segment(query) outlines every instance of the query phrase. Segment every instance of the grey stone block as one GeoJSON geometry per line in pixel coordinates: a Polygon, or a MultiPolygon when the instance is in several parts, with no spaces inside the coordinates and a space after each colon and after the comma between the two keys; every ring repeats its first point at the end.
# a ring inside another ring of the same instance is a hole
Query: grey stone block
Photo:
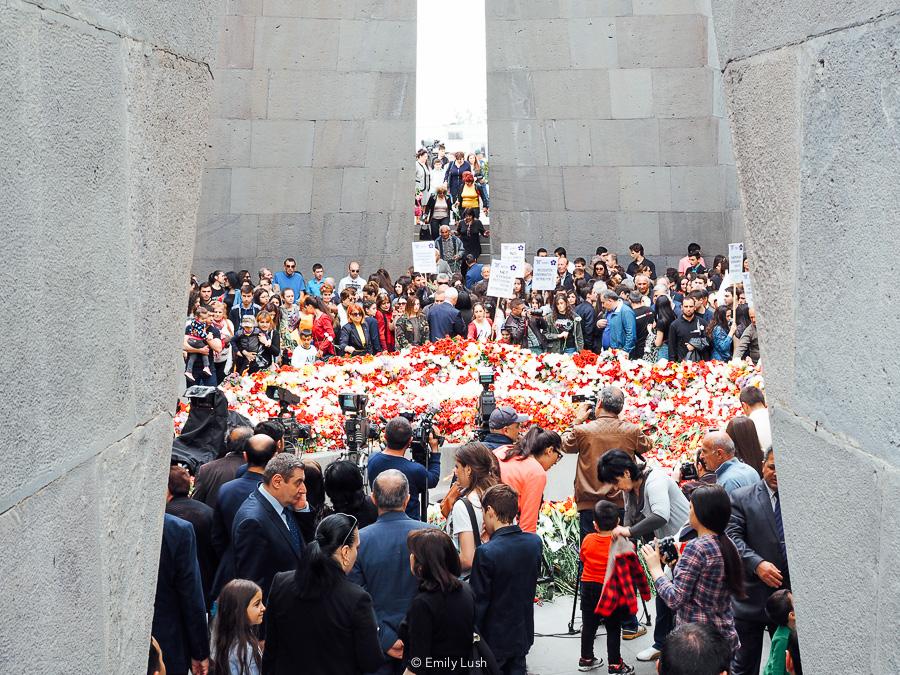
{"type": "MultiPolygon", "coordinates": [[[[489,123],[498,120],[517,120],[535,118],[535,106],[531,83],[530,74],[525,71],[506,71],[504,72],[487,72],[488,116],[489,123]]],[[[422,103],[430,105],[430,101],[422,103]]]]}
{"type": "Polygon", "coordinates": [[[207,159],[207,167],[211,169],[216,168],[227,168],[237,166],[248,166],[250,162],[250,121],[235,119],[211,119],[210,123],[207,159]]]}
{"type": "MultiPolygon", "coordinates": [[[[397,164],[396,160],[392,161],[388,158],[396,157],[398,148],[405,147],[413,147],[415,130],[412,120],[371,120],[365,122],[366,148],[366,167],[380,167],[384,165],[397,164]]],[[[410,167],[414,161],[414,153],[410,150],[408,163],[410,167]]]]}
{"type": "Polygon", "coordinates": [[[340,211],[349,213],[365,211],[368,199],[368,185],[366,179],[366,169],[362,167],[356,168],[347,167],[343,171],[343,175],[341,191],[341,200],[340,211]]]}
{"type": "Polygon", "coordinates": [[[626,211],[668,211],[672,206],[672,196],[670,182],[670,167],[619,167],[620,198],[621,208],[626,211]]]}
{"type": "Polygon", "coordinates": [[[635,119],[631,120],[595,120],[590,123],[592,160],[594,164],[605,166],[656,166],[660,164],[659,124],[656,119],[635,119]]]}
{"type": "Polygon", "coordinates": [[[565,202],[566,211],[616,211],[619,207],[619,193],[618,170],[613,167],[596,167],[581,166],[577,167],[563,167],[563,182],[565,202]]]}
{"type": "Polygon", "coordinates": [[[571,67],[571,54],[567,20],[545,20],[497,21],[488,21],[486,25],[487,47],[487,72],[513,70],[563,70],[571,67]],[[535,49],[534,45],[541,45],[541,49],[535,49]]]}
{"type": "Polygon", "coordinates": [[[304,246],[306,235],[310,228],[310,213],[296,213],[280,212],[259,216],[257,248],[257,257],[269,261],[283,260],[284,256],[293,254],[304,246]]]}
{"type": "Polygon", "coordinates": [[[720,167],[714,166],[693,166],[689,167],[673,166],[671,172],[672,208],[678,211],[700,211],[721,212],[725,210],[724,170],[720,167]]]}
{"type": "Polygon", "coordinates": [[[415,73],[378,73],[375,89],[376,101],[372,117],[382,119],[407,119],[414,125],[415,115],[415,73]]]}
{"type": "Polygon", "coordinates": [[[619,52],[618,57],[619,66],[623,68],[689,68],[706,66],[708,61],[707,46],[707,18],[695,15],[674,15],[670,16],[636,16],[616,18],[616,30],[619,52]]]}
{"type": "Polygon", "coordinates": [[[609,71],[609,78],[611,105],[611,117],[616,118],[648,118],[653,116],[653,92],[651,72],[649,69],[618,69],[609,71]]]}
{"type": "Polygon", "coordinates": [[[558,166],[588,166],[592,165],[591,144],[591,127],[587,121],[579,120],[547,120],[544,124],[544,136],[547,146],[547,157],[549,165],[558,166]]]}
{"type": "Polygon", "coordinates": [[[562,211],[564,207],[562,173],[560,167],[533,167],[511,168],[496,166],[491,168],[491,185],[492,207],[501,211],[514,209],[524,211],[562,211]]]}
{"type": "Polygon", "coordinates": [[[226,15],[251,16],[259,16],[262,12],[263,0],[226,0],[226,15]]]}
{"type": "Polygon", "coordinates": [[[259,70],[241,70],[217,69],[212,72],[215,80],[214,96],[210,106],[210,117],[222,119],[234,118],[239,119],[257,119],[266,117],[268,89],[267,73],[259,70]]]}
{"type": "Polygon", "coordinates": [[[687,213],[665,212],[659,214],[661,251],[674,252],[685,251],[688,242],[695,242],[700,244],[705,254],[714,255],[719,252],[727,253],[727,243],[724,234],[724,221],[722,213],[687,213]]]}
{"type": "Polygon", "coordinates": [[[652,259],[657,266],[657,274],[664,274],[665,268],[660,269],[659,261],[656,257],[662,250],[661,246],[659,217],[659,213],[647,212],[621,212],[617,220],[617,237],[620,263],[628,260],[627,249],[633,243],[640,243],[644,246],[645,254],[652,259]]]}
{"type": "Polygon", "coordinates": [[[523,2],[519,0],[496,0],[485,3],[486,17],[490,22],[499,21],[509,21],[527,19],[554,19],[566,15],[560,0],[549,0],[542,2],[523,2]]]}
{"type": "Polygon", "coordinates": [[[679,119],[659,119],[660,151],[660,163],[664,165],[714,166],[718,164],[719,145],[718,140],[719,120],[712,117],[696,119],[685,118],[679,119]]]}
{"type": "Polygon", "coordinates": [[[365,123],[361,121],[345,121],[330,119],[318,120],[315,124],[314,157],[314,167],[345,167],[356,166],[361,167],[365,165],[367,150],[367,139],[365,123]]]}
{"type": "Polygon", "coordinates": [[[398,168],[370,165],[366,169],[366,176],[367,196],[366,207],[367,217],[371,217],[373,213],[387,213],[401,209],[412,217],[412,206],[414,191],[414,171],[403,168],[398,168]]]}
{"type": "Polygon", "coordinates": [[[632,0],[561,0],[562,16],[579,17],[610,17],[631,15],[633,10],[632,0]]]}
{"type": "Polygon", "coordinates": [[[335,111],[339,111],[340,118],[346,120],[363,120],[371,117],[379,80],[377,73],[311,71],[272,71],[269,84],[268,119],[334,119],[335,111]]]}
{"type": "Polygon", "coordinates": [[[252,69],[254,65],[254,36],[256,19],[252,16],[225,16],[219,42],[218,54],[215,65],[218,68],[229,68],[252,69]]]}
{"type": "Polygon", "coordinates": [[[490,162],[502,165],[508,165],[513,167],[526,166],[546,166],[548,162],[547,142],[545,138],[544,126],[540,122],[527,120],[517,121],[488,121],[488,133],[490,144],[490,162]]]}
{"type": "Polygon", "coordinates": [[[572,60],[572,67],[579,69],[607,69],[616,68],[618,64],[618,49],[616,37],[616,28],[614,20],[601,20],[593,18],[578,18],[569,20],[569,35],[572,60]]]}
{"type": "Polygon", "coordinates": [[[290,120],[253,120],[252,125],[251,167],[307,167],[312,166],[316,124],[312,121],[290,120]]]}
{"type": "Polygon", "coordinates": [[[532,83],[535,101],[536,116],[540,118],[561,119],[593,119],[610,117],[610,90],[608,70],[566,70],[564,71],[537,71],[532,73],[532,83]]]}
{"type": "MultiPolygon", "coordinates": [[[[337,66],[339,70],[401,72],[415,72],[416,56],[415,48],[416,26],[415,21],[385,21],[367,20],[365,21],[341,21],[340,26],[339,56],[337,66]]],[[[333,36],[329,36],[329,41],[333,41],[333,36]]]]}
{"type": "Polygon", "coordinates": [[[662,15],[695,14],[706,16],[711,16],[711,10],[710,0],[633,0],[633,11],[634,15],[662,15]]]}
{"type": "Polygon", "coordinates": [[[288,69],[293,70],[322,70],[335,69],[338,65],[339,46],[335,37],[344,23],[335,19],[301,19],[281,17],[259,17],[256,21],[255,55],[254,59],[255,67],[272,70],[288,69]]]}
{"type": "Polygon", "coordinates": [[[205,169],[202,175],[201,186],[201,197],[198,209],[198,213],[202,215],[227,214],[230,208],[231,182],[231,169],[205,169]]]}
{"type": "Polygon", "coordinates": [[[713,70],[706,68],[659,68],[652,71],[653,89],[654,115],[658,117],[703,117],[709,115],[712,108],[713,84],[713,70]]]}
{"type": "Polygon", "coordinates": [[[313,175],[311,206],[311,211],[317,213],[336,212],[341,210],[342,188],[344,169],[338,168],[316,168],[313,175]]]}
{"type": "Polygon", "coordinates": [[[237,168],[232,170],[231,213],[240,214],[263,214],[308,213],[310,209],[313,170],[306,168],[237,168]]]}

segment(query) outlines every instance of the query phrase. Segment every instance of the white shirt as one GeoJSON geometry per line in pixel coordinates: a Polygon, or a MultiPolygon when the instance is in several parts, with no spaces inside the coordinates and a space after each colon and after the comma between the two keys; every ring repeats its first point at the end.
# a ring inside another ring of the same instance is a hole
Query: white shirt
{"type": "Polygon", "coordinates": [[[337,291],[338,296],[347,286],[353,286],[356,290],[358,295],[360,289],[364,286],[365,282],[359,275],[354,279],[348,275],[339,281],[337,291]]]}
{"type": "Polygon", "coordinates": [[[764,453],[772,446],[772,438],[770,422],[767,407],[762,407],[752,411],[748,417],[754,422],[761,447],[764,453]]]}
{"type": "Polygon", "coordinates": [[[312,364],[315,363],[317,355],[317,350],[312,344],[308,350],[299,345],[292,351],[291,365],[295,367],[312,364]]]}
{"type": "Polygon", "coordinates": [[[773,513],[775,512],[776,504],[776,498],[775,493],[766,482],[766,487],[769,497],[773,509],[773,513]]]}
{"type": "Polygon", "coordinates": [[[287,519],[286,508],[278,502],[265,488],[265,484],[260,484],[258,489],[261,495],[270,503],[281,518],[286,527],[290,530],[287,519]]]}
{"type": "MultiPolygon", "coordinates": [[[[472,532],[473,530],[470,516],[466,507],[461,498],[454,503],[448,525],[448,532],[453,539],[458,550],[459,548],[459,534],[462,532],[472,532]]],[[[483,509],[477,492],[473,491],[465,496],[472,505],[475,515],[480,537],[483,530],[483,509]]]]}

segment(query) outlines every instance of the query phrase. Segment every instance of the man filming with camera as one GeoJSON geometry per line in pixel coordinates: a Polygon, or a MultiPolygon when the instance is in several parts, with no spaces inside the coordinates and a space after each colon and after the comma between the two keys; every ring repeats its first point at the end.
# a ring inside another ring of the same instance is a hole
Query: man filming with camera
{"type": "Polygon", "coordinates": [[[398,416],[388,422],[385,429],[385,449],[370,456],[367,469],[368,480],[371,487],[380,473],[390,469],[396,469],[405,475],[409,483],[410,498],[405,510],[410,518],[423,520],[423,506],[419,498],[427,495],[427,490],[437,486],[440,476],[440,466],[441,462],[437,429],[432,427],[425,440],[427,445],[419,462],[408,458],[406,454],[413,442],[414,430],[409,420],[402,416],[398,416]]]}

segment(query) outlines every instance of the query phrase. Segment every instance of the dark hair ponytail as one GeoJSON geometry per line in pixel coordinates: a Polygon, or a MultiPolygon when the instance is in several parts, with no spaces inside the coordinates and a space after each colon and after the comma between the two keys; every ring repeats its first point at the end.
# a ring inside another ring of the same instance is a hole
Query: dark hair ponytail
{"type": "Polygon", "coordinates": [[[734,544],[725,532],[731,513],[731,502],[728,494],[721,485],[702,485],[694,490],[691,496],[695,516],[702,525],[716,534],[720,550],[724,563],[726,583],[736,598],[743,599],[747,597],[744,586],[744,574],[740,556],[734,544]]]}
{"type": "Polygon", "coordinates": [[[545,429],[535,424],[522,436],[516,444],[509,446],[502,461],[508,461],[514,458],[523,460],[531,456],[537,457],[550,448],[560,449],[562,445],[561,438],[557,432],[545,429]]]}
{"type": "Polygon", "coordinates": [[[341,513],[336,513],[323,519],[316,528],[315,537],[306,547],[306,553],[301,559],[295,572],[300,594],[304,596],[318,596],[330,590],[344,577],[344,572],[332,555],[342,546],[354,544],[358,535],[356,531],[357,522],[354,517],[341,513]]]}

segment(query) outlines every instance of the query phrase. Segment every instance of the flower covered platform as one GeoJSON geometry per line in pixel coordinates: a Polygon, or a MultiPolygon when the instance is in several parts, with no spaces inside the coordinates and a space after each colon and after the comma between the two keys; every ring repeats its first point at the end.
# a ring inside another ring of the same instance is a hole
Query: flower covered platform
{"type": "MultiPolygon", "coordinates": [[[[395,353],[344,359],[338,358],[302,368],[284,367],[247,376],[231,375],[221,386],[229,400],[229,407],[256,422],[278,415],[278,403],[265,396],[266,386],[284,386],[302,399],[291,408],[299,423],[312,426],[314,450],[334,450],[343,444],[343,417],[338,404],[339,392],[365,393],[369,398],[367,412],[372,422],[389,419],[406,410],[422,413],[430,406],[441,409],[435,421],[450,445],[471,440],[476,423],[477,400],[482,388],[478,381],[478,368],[488,366],[495,371],[494,392],[498,405],[509,405],[531,417],[533,423],[561,432],[569,428],[578,407],[571,399],[574,394],[589,394],[606,385],[620,386],[627,396],[623,417],[641,425],[653,441],[653,449],[646,458],[668,468],[693,456],[705,428],[718,427],[740,412],[739,391],[745,385],[763,386],[759,369],[743,362],[657,363],[629,360],[623,352],[536,355],[508,344],[445,340],[395,353]]],[[[176,434],[186,418],[188,409],[183,403],[175,420],[176,434]]]]}

